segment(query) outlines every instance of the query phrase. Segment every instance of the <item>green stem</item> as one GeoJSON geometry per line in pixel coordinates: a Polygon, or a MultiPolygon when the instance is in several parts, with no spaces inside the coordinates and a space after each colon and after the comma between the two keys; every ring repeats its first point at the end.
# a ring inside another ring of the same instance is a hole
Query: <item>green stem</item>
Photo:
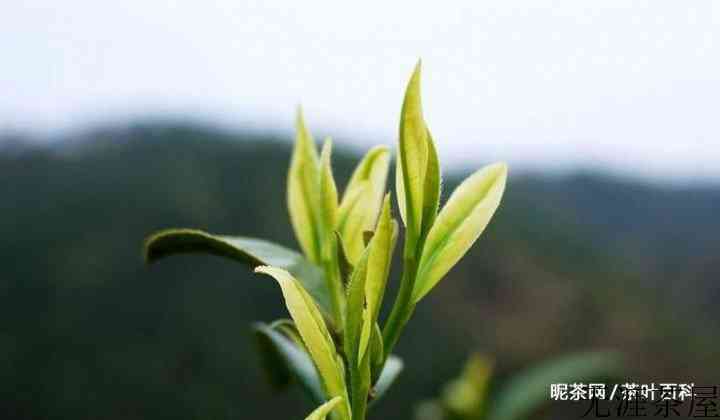
{"type": "Polygon", "coordinates": [[[399,290],[390,315],[384,327],[383,332],[384,359],[383,364],[391,353],[401,334],[404,327],[414,312],[415,305],[412,301],[412,295],[417,269],[417,263],[414,257],[404,259],[403,275],[401,281],[399,290]]]}
{"type": "Polygon", "coordinates": [[[350,380],[351,386],[351,403],[353,420],[365,420],[367,409],[368,396],[370,385],[370,369],[368,356],[366,355],[358,367],[357,362],[357,358],[351,358],[354,365],[350,368],[351,374],[350,380]]]}

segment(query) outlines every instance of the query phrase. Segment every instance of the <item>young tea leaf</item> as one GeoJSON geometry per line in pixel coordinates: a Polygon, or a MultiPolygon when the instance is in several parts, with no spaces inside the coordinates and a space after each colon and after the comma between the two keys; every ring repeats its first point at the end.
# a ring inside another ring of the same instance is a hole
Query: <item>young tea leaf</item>
{"type": "Polygon", "coordinates": [[[434,142],[429,130],[427,130],[427,146],[428,156],[424,182],[423,195],[422,226],[422,236],[426,235],[434,223],[438,211],[441,192],[441,185],[442,181],[439,162],[434,142]]]}
{"type": "MultiPolygon", "coordinates": [[[[280,286],[289,312],[294,321],[301,336],[319,373],[328,396],[332,397],[341,396],[347,402],[347,392],[344,380],[344,368],[338,364],[338,356],[333,340],[315,303],[299,282],[286,271],[275,267],[261,266],[255,269],[256,272],[266,274],[274,278],[280,286]]],[[[348,403],[343,403],[338,409],[342,419],[350,419],[350,411],[348,403]]]]}
{"type": "Polygon", "coordinates": [[[325,420],[332,410],[340,404],[341,404],[343,400],[342,397],[335,397],[320,406],[307,416],[305,420],[325,420]]]}
{"type": "Polygon", "coordinates": [[[401,214],[408,230],[408,236],[416,241],[420,234],[422,225],[423,201],[424,183],[428,157],[427,144],[427,129],[422,114],[420,90],[420,77],[421,67],[419,61],[407,86],[401,114],[398,155],[396,166],[396,185],[401,214]]]}
{"type": "Polygon", "coordinates": [[[356,368],[359,363],[359,345],[361,332],[364,320],[367,316],[365,290],[365,285],[367,276],[369,252],[370,251],[366,250],[356,265],[348,284],[347,292],[346,323],[344,331],[344,340],[345,353],[351,368],[356,368]]]}
{"type": "Polygon", "coordinates": [[[347,286],[346,284],[349,280],[354,268],[353,264],[349,260],[342,237],[339,232],[336,231],[335,234],[337,259],[339,268],[340,274],[345,286],[347,286]]]}
{"type": "Polygon", "coordinates": [[[325,142],[322,149],[320,160],[321,167],[320,172],[320,181],[321,235],[323,254],[323,260],[335,258],[329,254],[332,248],[331,243],[335,238],[333,238],[338,215],[338,197],[336,185],[332,171],[331,163],[332,141],[328,138],[325,142]]]}
{"type": "Polygon", "coordinates": [[[153,263],[163,258],[177,254],[194,253],[210,254],[229,258],[240,262],[252,268],[262,265],[268,265],[282,268],[288,271],[301,282],[303,286],[313,297],[325,315],[332,314],[329,294],[322,270],[309,261],[301,254],[285,247],[261,239],[235,236],[217,235],[199,230],[189,229],[168,229],[154,233],[145,240],[144,254],[147,263],[153,263]]]}
{"type": "Polygon", "coordinates": [[[349,261],[354,264],[358,261],[365,247],[363,241],[363,233],[365,224],[365,220],[369,211],[371,203],[368,199],[367,195],[372,191],[372,187],[368,181],[361,181],[354,184],[353,188],[346,191],[344,195],[338,211],[338,215],[337,230],[341,235],[343,239],[343,244],[349,261]]]}
{"type": "Polygon", "coordinates": [[[421,254],[417,278],[413,290],[413,301],[417,302],[429,292],[460,259],[481,234],[489,222],[500,203],[505,187],[507,175],[507,166],[501,162],[486,167],[478,171],[462,182],[452,194],[438,216],[429,232],[421,254]]]}
{"type": "Polygon", "coordinates": [[[381,208],[383,197],[385,192],[389,167],[389,149],[385,146],[377,146],[370,150],[355,169],[348,183],[340,205],[342,214],[344,209],[356,209],[354,218],[345,219],[345,223],[340,222],[338,227],[343,229],[352,230],[355,234],[349,235],[343,230],[345,240],[352,259],[356,262],[364,248],[361,233],[365,230],[370,230],[374,228],[381,208]],[[356,208],[354,203],[360,198],[360,209],[356,208]]]}
{"type": "Polygon", "coordinates": [[[389,193],[384,200],[380,217],[373,237],[368,246],[368,256],[367,271],[365,283],[365,297],[368,317],[364,320],[359,350],[359,359],[363,358],[367,349],[372,329],[377,320],[385,291],[395,244],[397,237],[397,225],[391,217],[389,193]]]}
{"type": "Polygon", "coordinates": [[[385,353],[382,332],[378,323],[375,323],[370,341],[370,354],[371,358],[370,362],[371,372],[371,382],[375,383],[379,377],[385,361],[385,353]]]}
{"type": "Polygon", "coordinates": [[[479,354],[473,354],[466,363],[462,373],[458,378],[450,382],[445,386],[443,394],[443,399],[444,404],[456,417],[472,419],[477,418],[481,418],[486,408],[487,392],[490,384],[492,371],[492,362],[485,357],[479,354]]]}
{"type": "Polygon", "coordinates": [[[314,263],[319,263],[321,258],[322,245],[318,230],[320,215],[319,201],[320,197],[319,185],[320,173],[319,161],[314,141],[304,123],[302,113],[298,111],[296,141],[291,160],[287,183],[287,198],[290,217],[295,234],[301,248],[307,257],[314,263]]]}

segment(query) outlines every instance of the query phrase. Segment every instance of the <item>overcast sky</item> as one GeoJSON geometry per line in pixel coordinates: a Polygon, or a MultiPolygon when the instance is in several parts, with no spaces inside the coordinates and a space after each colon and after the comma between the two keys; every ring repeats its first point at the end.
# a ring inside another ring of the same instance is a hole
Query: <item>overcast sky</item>
{"type": "Polygon", "coordinates": [[[422,57],[425,116],[438,144],[440,158],[457,166],[504,160],[517,167],[564,169],[595,167],[662,180],[720,179],[720,7],[711,1],[521,1],[417,2],[223,1],[2,1],[0,14],[0,130],[19,129],[49,133],[148,115],[186,116],[231,127],[260,127],[291,133],[296,105],[301,103],[313,131],[319,135],[329,134],[365,145],[394,141],[404,85],[418,57],[422,57]]]}

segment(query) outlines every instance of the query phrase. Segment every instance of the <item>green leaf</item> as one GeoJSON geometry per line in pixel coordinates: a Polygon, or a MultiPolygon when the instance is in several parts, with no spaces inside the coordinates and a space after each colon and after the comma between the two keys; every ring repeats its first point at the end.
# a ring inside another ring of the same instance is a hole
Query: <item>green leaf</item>
{"type": "Polygon", "coordinates": [[[507,175],[507,166],[501,162],[481,169],[462,182],[452,194],[430,229],[421,254],[417,277],[413,290],[413,301],[417,302],[428,293],[461,258],[478,238],[488,224],[500,203],[505,187],[507,175]]]}
{"type": "Polygon", "coordinates": [[[283,389],[291,383],[291,379],[295,379],[302,387],[315,403],[323,402],[325,397],[320,378],[314,365],[308,354],[290,338],[283,334],[275,328],[262,323],[255,323],[253,329],[265,371],[272,385],[278,390],[283,389]]]}
{"type": "Polygon", "coordinates": [[[303,120],[302,112],[299,110],[296,123],[297,129],[296,141],[288,174],[287,187],[287,196],[288,206],[291,222],[297,239],[305,255],[314,263],[320,263],[322,245],[318,229],[318,225],[320,217],[320,210],[319,206],[320,192],[319,188],[320,172],[319,161],[313,138],[307,129],[303,120]]]}
{"type": "Polygon", "coordinates": [[[354,268],[347,255],[342,238],[339,232],[335,232],[336,237],[337,251],[337,258],[340,274],[344,284],[348,282],[354,268]]]}
{"type": "Polygon", "coordinates": [[[448,383],[445,388],[443,394],[443,404],[456,416],[462,418],[481,418],[486,405],[487,393],[491,379],[492,371],[492,364],[490,360],[478,354],[473,354],[466,363],[462,373],[458,378],[448,383]]]}
{"type": "Polygon", "coordinates": [[[419,61],[407,86],[401,113],[398,154],[396,166],[396,185],[399,205],[402,217],[407,227],[411,253],[413,251],[414,242],[418,240],[422,226],[423,200],[425,173],[427,169],[428,152],[427,147],[427,129],[422,114],[420,87],[421,65],[419,61]]]}
{"type": "Polygon", "coordinates": [[[609,352],[590,352],[565,356],[537,367],[533,368],[510,379],[508,383],[498,388],[489,413],[489,420],[519,420],[531,417],[532,413],[542,405],[547,403],[550,384],[557,383],[582,382],[589,382],[621,376],[623,363],[621,358],[617,353],[609,352]]]}
{"type": "Polygon", "coordinates": [[[345,352],[351,369],[357,367],[360,361],[359,357],[359,345],[361,332],[364,320],[367,316],[365,290],[365,286],[367,275],[369,254],[369,250],[366,249],[355,267],[348,284],[347,292],[346,323],[344,331],[344,341],[345,352]]]}
{"type": "Polygon", "coordinates": [[[385,361],[385,353],[382,332],[378,323],[375,323],[370,342],[370,351],[371,359],[370,363],[371,371],[371,378],[373,383],[375,383],[379,377],[385,361]]]}
{"type": "Polygon", "coordinates": [[[371,203],[367,198],[367,192],[371,191],[371,185],[365,180],[354,185],[352,189],[346,191],[338,211],[338,217],[337,230],[341,234],[348,259],[353,264],[357,263],[365,247],[363,242],[364,222],[367,217],[371,203]]]}
{"type": "Polygon", "coordinates": [[[427,146],[428,156],[424,182],[423,197],[422,232],[423,237],[428,233],[434,222],[438,211],[441,192],[441,186],[442,182],[439,162],[434,142],[429,130],[427,130],[427,146]]]}
{"type": "Polygon", "coordinates": [[[360,336],[363,324],[368,317],[368,313],[365,304],[365,284],[367,276],[369,255],[369,249],[365,250],[357,263],[349,281],[347,292],[346,321],[343,340],[345,353],[347,358],[350,383],[351,403],[353,415],[363,419],[370,385],[370,362],[368,357],[362,359],[358,357],[360,336]]]}
{"type": "Polygon", "coordinates": [[[230,258],[247,265],[252,269],[262,265],[268,265],[285,269],[298,279],[319,305],[325,314],[332,314],[330,299],[322,271],[300,254],[292,250],[265,240],[247,237],[216,235],[199,230],[189,229],[168,229],[156,233],[148,237],[145,241],[145,259],[148,264],[168,256],[187,253],[199,253],[210,254],[230,258]]]}
{"type": "Polygon", "coordinates": [[[340,397],[336,397],[323,404],[307,416],[305,420],[325,420],[327,416],[332,410],[343,402],[343,399],[340,397]]]}
{"type": "Polygon", "coordinates": [[[368,152],[355,169],[348,183],[340,205],[341,222],[338,226],[344,234],[346,245],[353,261],[357,261],[364,248],[361,231],[374,229],[381,207],[386,187],[390,156],[389,149],[385,146],[376,146],[368,152]],[[343,217],[343,214],[349,213],[350,209],[355,209],[354,217],[343,217]],[[350,230],[355,233],[351,236],[344,230],[350,230]],[[359,196],[363,199],[358,201],[359,196]]]}
{"type": "Polygon", "coordinates": [[[333,248],[331,245],[333,238],[338,215],[338,197],[336,185],[332,171],[331,163],[332,143],[331,139],[327,138],[323,146],[320,159],[321,168],[320,171],[320,185],[321,231],[321,237],[323,253],[323,260],[329,260],[335,257],[329,254],[333,248]]]}
{"type": "Polygon", "coordinates": [[[375,403],[382,397],[383,397],[397,379],[402,371],[404,366],[402,359],[394,355],[390,355],[387,360],[381,373],[373,388],[372,394],[373,398],[371,403],[375,403]]]}
{"type": "MultiPolygon", "coordinates": [[[[265,266],[255,268],[256,272],[266,274],[274,278],[280,286],[289,312],[321,377],[327,395],[331,397],[341,396],[348,402],[344,379],[344,367],[339,363],[340,359],[331,336],[318,308],[311,297],[297,280],[288,272],[280,268],[265,266]]],[[[346,403],[340,406],[339,410],[342,419],[350,419],[350,406],[346,403]]]]}
{"type": "Polygon", "coordinates": [[[372,329],[377,320],[385,291],[394,249],[397,237],[397,225],[391,217],[389,193],[384,200],[381,214],[374,234],[368,247],[368,257],[366,279],[364,283],[366,307],[368,315],[364,320],[359,350],[359,359],[363,358],[368,346],[372,329]]]}

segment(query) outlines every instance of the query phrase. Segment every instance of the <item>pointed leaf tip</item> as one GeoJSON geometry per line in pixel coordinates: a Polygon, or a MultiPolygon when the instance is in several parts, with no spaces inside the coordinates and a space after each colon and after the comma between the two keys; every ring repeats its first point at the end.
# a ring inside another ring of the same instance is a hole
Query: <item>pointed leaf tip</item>
{"type": "Polygon", "coordinates": [[[334,237],[334,231],[337,223],[338,215],[338,196],[337,189],[332,170],[331,162],[332,148],[332,140],[328,137],[324,142],[320,158],[320,212],[321,216],[320,237],[322,254],[322,258],[326,260],[333,258],[330,254],[334,237]]]}
{"type": "Polygon", "coordinates": [[[421,233],[423,210],[423,192],[428,159],[427,128],[423,118],[420,84],[420,66],[417,65],[408,83],[406,90],[401,112],[398,154],[396,165],[396,186],[401,215],[408,229],[409,244],[415,242],[421,233]]]}
{"type": "Polygon", "coordinates": [[[304,253],[311,261],[316,263],[320,261],[320,244],[317,230],[319,215],[318,203],[319,199],[319,179],[320,175],[319,160],[314,141],[304,122],[302,112],[299,108],[296,120],[296,137],[287,178],[287,202],[292,226],[298,242],[304,253]]]}

